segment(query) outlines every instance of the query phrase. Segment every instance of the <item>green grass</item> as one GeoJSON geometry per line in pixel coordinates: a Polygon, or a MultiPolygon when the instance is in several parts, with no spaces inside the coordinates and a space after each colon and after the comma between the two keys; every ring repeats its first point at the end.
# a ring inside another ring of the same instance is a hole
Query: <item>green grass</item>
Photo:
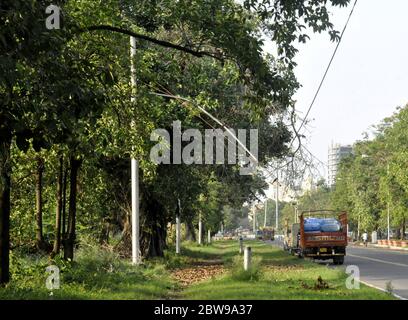
{"type": "MultiPolygon", "coordinates": [[[[51,263],[46,256],[14,254],[12,258],[12,281],[5,287],[0,289],[0,299],[73,299],[77,300],[90,299],[100,300],[129,299],[140,300],[165,298],[169,292],[175,289],[177,285],[171,278],[165,264],[158,260],[136,267],[118,257],[115,253],[99,248],[95,245],[89,245],[81,248],[77,253],[75,262],[71,264],[59,259],[51,263]],[[45,284],[47,276],[46,267],[51,264],[57,264],[61,271],[60,289],[54,290],[52,296],[45,284]]],[[[175,260],[170,257],[170,261],[175,260]]]]}
{"type": "Polygon", "coordinates": [[[293,257],[278,249],[260,242],[249,242],[245,244],[252,247],[254,264],[252,270],[244,271],[242,267],[242,257],[238,253],[238,245],[236,241],[225,241],[203,246],[185,242],[180,257],[174,254],[174,248],[169,248],[164,258],[150,260],[137,267],[122,259],[110,250],[101,249],[97,244],[83,244],[77,253],[75,263],[67,263],[60,259],[50,262],[46,256],[28,254],[14,251],[11,258],[12,281],[6,287],[0,288],[0,299],[123,299],[167,299],[171,298],[196,300],[231,299],[279,300],[288,299],[308,299],[312,300],[323,299],[394,299],[390,295],[362,285],[360,290],[349,290],[345,287],[346,275],[341,269],[335,269],[293,257]],[[227,270],[224,275],[183,288],[171,278],[171,270],[197,264],[197,262],[223,263],[227,270]],[[61,271],[61,288],[54,291],[52,297],[44,284],[48,275],[45,270],[49,264],[57,264],[61,271]],[[316,290],[314,287],[319,276],[329,285],[328,289],[316,290]]]}
{"type": "Polygon", "coordinates": [[[220,255],[229,267],[229,273],[214,280],[196,284],[191,286],[184,291],[180,297],[184,299],[201,299],[205,300],[220,299],[228,300],[233,299],[275,300],[342,300],[393,299],[392,296],[361,284],[360,290],[348,290],[345,285],[347,276],[343,269],[335,269],[291,256],[277,248],[258,242],[250,242],[246,244],[252,247],[253,256],[257,261],[259,274],[251,278],[252,269],[247,275],[242,269],[242,258],[237,257],[238,245],[234,242],[219,242],[210,247],[203,247],[199,249],[203,254],[220,255]],[[319,276],[328,284],[329,288],[318,290],[314,288],[319,276]]]}

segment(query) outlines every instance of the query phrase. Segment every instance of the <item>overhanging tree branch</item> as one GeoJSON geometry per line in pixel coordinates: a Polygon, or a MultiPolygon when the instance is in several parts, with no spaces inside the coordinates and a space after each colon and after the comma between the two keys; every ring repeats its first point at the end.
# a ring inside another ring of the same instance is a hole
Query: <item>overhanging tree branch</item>
{"type": "Polygon", "coordinates": [[[224,58],[219,55],[210,52],[204,51],[198,51],[166,41],[157,39],[146,35],[136,33],[132,31],[125,29],[113,26],[107,25],[99,25],[95,26],[91,26],[80,30],[81,33],[87,32],[98,31],[100,30],[105,31],[109,31],[124,34],[130,36],[153,43],[160,46],[170,48],[190,54],[197,57],[202,57],[207,56],[216,59],[220,61],[224,61],[224,58]]]}

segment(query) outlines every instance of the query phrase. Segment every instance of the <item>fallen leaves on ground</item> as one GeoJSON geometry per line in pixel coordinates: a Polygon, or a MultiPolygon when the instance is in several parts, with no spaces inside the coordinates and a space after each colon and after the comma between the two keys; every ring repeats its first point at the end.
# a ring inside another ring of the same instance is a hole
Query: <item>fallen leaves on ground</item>
{"type": "Polygon", "coordinates": [[[225,272],[225,268],[221,265],[202,265],[186,268],[176,270],[172,272],[172,277],[177,281],[183,286],[187,286],[193,284],[210,279],[223,274],[225,272]]]}

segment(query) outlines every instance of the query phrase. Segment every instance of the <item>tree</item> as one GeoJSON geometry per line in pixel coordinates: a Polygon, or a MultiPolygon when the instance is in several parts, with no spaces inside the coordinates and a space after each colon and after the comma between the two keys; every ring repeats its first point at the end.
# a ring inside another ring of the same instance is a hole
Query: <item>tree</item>
{"type": "MultiPolygon", "coordinates": [[[[171,119],[178,118],[193,128],[206,128],[205,121],[200,113],[183,103],[158,96],[151,93],[163,92],[190,97],[193,102],[211,111],[229,125],[244,128],[259,127],[263,133],[259,138],[263,148],[259,163],[264,164],[273,157],[283,156],[288,150],[287,144],[291,137],[289,130],[281,123],[269,124],[270,116],[283,114],[292,103],[291,98],[298,86],[292,71],[294,52],[291,48],[294,40],[305,38],[299,31],[303,20],[317,31],[327,30],[335,37],[324,5],[317,2],[301,1],[289,5],[283,1],[275,8],[262,1],[246,1],[243,6],[231,0],[211,1],[104,1],[96,11],[93,1],[56,1],[64,10],[64,29],[44,33],[44,11],[47,1],[6,1],[1,2],[0,33],[0,93],[2,97],[0,115],[0,284],[9,281],[10,213],[11,156],[14,144],[25,153],[31,145],[36,152],[60,148],[70,163],[68,227],[64,241],[65,258],[73,259],[77,221],[89,219],[76,214],[78,207],[76,195],[90,202],[79,204],[80,209],[93,203],[80,191],[81,179],[79,168],[83,176],[106,177],[105,183],[116,191],[127,184],[109,182],[113,175],[109,170],[97,166],[110,161],[120,165],[125,157],[136,154],[141,158],[143,183],[142,190],[144,217],[144,250],[148,256],[162,253],[165,225],[174,213],[174,196],[180,195],[169,181],[174,178],[173,167],[154,166],[147,158],[151,144],[148,138],[153,127],[168,128],[171,119]],[[130,102],[128,43],[129,34],[139,38],[137,64],[139,82],[134,104],[130,102]],[[263,56],[261,31],[274,31],[273,39],[280,49],[278,57],[263,56]],[[134,126],[130,126],[129,119],[137,119],[134,126]],[[127,144],[131,138],[133,149],[127,144]]],[[[226,196],[221,201],[219,192],[207,216],[216,218],[211,223],[214,227],[222,217],[217,211],[225,204],[243,202],[257,197],[264,185],[261,176],[245,177],[239,176],[237,166],[191,167],[180,178],[181,185],[193,195],[183,198],[184,207],[199,208],[201,192],[196,191],[202,187],[220,185],[226,196]]],[[[38,218],[41,212],[42,188],[38,188],[38,218]]],[[[126,201],[129,192],[123,189],[116,197],[126,201]]],[[[333,1],[333,5],[346,5],[348,1],[333,1]]],[[[58,208],[55,233],[58,239],[58,208]]],[[[98,197],[105,198],[105,192],[99,191],[98,197]]],[[[194,218],[191,209],[188,218],[191,222],[194,218]]],[[[98,212],[99,218],[105,219],[102,213],[98,212]]],[[[59,207],[59,190],[56,203],[59,207]]],[[[66,225],[63,213],[62,226],[66,225]]]]}

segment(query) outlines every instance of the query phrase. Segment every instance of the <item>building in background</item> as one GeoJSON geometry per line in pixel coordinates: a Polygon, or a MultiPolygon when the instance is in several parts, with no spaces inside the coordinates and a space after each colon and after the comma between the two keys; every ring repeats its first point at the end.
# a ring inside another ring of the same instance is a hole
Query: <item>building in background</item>
{"type": "Polygon", "coordinates": [[[338,167],[342,159],[349,155],[353,152],[353,147],[350,145],[348,145],[333,144],[329,147],[328,162],[328,185],[330,186],[334,186],[335,184],[338,167]]]}

